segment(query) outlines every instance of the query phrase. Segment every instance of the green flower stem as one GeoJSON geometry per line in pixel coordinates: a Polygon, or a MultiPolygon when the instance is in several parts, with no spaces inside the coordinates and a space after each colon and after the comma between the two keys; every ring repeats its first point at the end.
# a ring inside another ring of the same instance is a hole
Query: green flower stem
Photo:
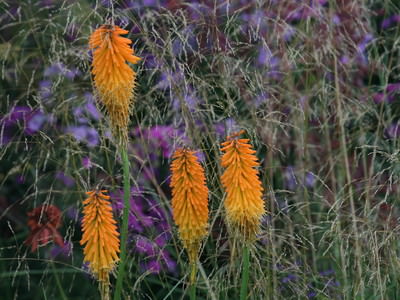
{"type": "Polygon", "coordinates": [[[125,273],[126,259],[126,248],[128,229],[128,220],[130,209],[130,184],[129,163],[127,151],[127,147],[122,147],[120,148],[123,167],[123,174],[124,196],[124,204],[122,220],[121,234],[120,255],[120,262],[118,268],[118,273],[116,285],[116,290],[114,296],[114,300],[121,300],[121,295],[122,285],[125,273]]]}
{"type": "Polygon", "coordinates": [[[196,282],[197,266],[196,262],[190,264],[191,269],[190,272],[190,300],[195,300],[196,298],[196,282]]]}
{"type": "Polygon", "coordinates": [[[66,300],[68,299],[63,290],[63,288],[60,281],[58,274],[54,265],[54,263],[52,260],[51,264],[52,270],[55,277],[55,279],[61,298],[61,299],[66,300]]]}
{"type": "Polygon", "coordinates": [[[246,244],[243,249],[243,262],[242,279],[240,293],[240,300],[244,300],[247,299],[247,290],[249,278],[249,245],[246,244]]]}

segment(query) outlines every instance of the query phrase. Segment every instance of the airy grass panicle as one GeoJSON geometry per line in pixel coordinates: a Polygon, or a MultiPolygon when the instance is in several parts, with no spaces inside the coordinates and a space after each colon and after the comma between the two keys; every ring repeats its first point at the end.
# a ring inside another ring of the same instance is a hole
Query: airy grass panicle
{"type": "Polygon", "coordinates": [[[245,132],[243,130],[228,137],[226,141],[222,143],[222,150],[224,153],[222,157],[222,165],[225,169],[221,178],[223,186],[226,191],[226,197],[224,203],[227,216],[228,225],[233,232],[237,232],[245,241],[253,241],[260,229],[261,218],[265,212],[262,196],[263,189],[258,174],[257,168],[259,165],[255,152],[249,143],[249,139],[240,139],[238,136],[245,132]]]}
{"type": "Polygon", "coordinates": [[[80,244],[85,245],[84,250],[84,261],[89,263],[90,270],[99,281],[101,286],[107,287],[109,282],[109,274],[119,259],[118,255],[119,251],[119,234],[117,230],[116,222],[113,217],[112,210],[109,200],[110,197],[105,194],[107,190],[93,191],[87,192],[88,198],[83,202],[84,206],[83,212],[84,216],[82,222],[82,229],[83,235],[80,244]]]}
{"type": "Polygon", "coordinates": [[[206,236],[208,224],[208,190],[205,177],[204,170],[195,155],[195,151],[191,151],[187,149],[177,149],[173,156],[173,161],[171,165],[172,176],[171,180],[172,194],[172,204],[173,218],[178,228],[180,237],[184,246],[188,253],[190,263],[193,264],[196,262],[202,239],[206,236]]]}
{"type": "Polygon", "coordinates": [[[93,51],[92,73],[94,76],[94,82],[100,101],[104,106],[109,117],[113,133],[117,138],[117,140],[126,143],[127,139],[127,130],[131,108],[134,96],[134,89],[136,85],[136,73],[127,63],[137,64],[141,59],[134,55],[133,49],[129,46],[132,42],[130,39],[119,36],[128,33],[127,30],[122,29],[118,26],[108,25],[103,25],[94,31],[91,36],[89,42],[90,47],[93,51]]]}

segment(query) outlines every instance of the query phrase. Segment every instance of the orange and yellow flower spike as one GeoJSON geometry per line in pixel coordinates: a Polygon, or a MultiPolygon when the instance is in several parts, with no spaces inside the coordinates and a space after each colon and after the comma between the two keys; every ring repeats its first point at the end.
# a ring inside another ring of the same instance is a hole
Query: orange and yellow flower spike
{"type": "Polygon", "coordinates": [[[191,151],[187,149],[177,149],[173,156],[173,161],[171,165],[172,176],[170,185],[172,189],[172,206],[173,218],[178,228],[179,234],[184,246],[188,253],[190,263],[195,265],[202,240],[206,235],[208,224],[208,190],[205,177],[204,170],[195,155],[195,151],[191,151]]]}
{"type": "Polygon", "coordinates": [[[94,76],[94,84],[101,102],[104,106],[109,116],[110,121],[113,132],[120,142],[127,142],[128,123],[134,96],[134,89],[136,85],[136,74],[128,64],[127,61],[135,65],[140,61],[139,57],[133,55],[134,51],[130,46],[132,40],[120,36],[128,33],[128,31],[120,28],[119,26],[107,25],[103,25],[94,31],[91,36],[88,44],[93,51],[92,73],[94,76]]]}
{"type": "Polygon", "coordinates": [[[222,157],[222,165],[225,169],[221,179],[224,188],[226,192],[226,197],[224,203],[228,224],[232,231],[237,232],[246,241],[253,241],[260,229],[261,218],[265,212],[262,196],[263,189],[256,169],[259,165],[255,152],[249,143],[249,139],[240,139],[239,136],[244,132],[244,130],[227,137],[227,140],[221,144],[223,148],[221,149],[224,153],[222,157]]]}
{"type": "Polygon", "coordinates": [[[89,267],[91,271],[100,282],[100,284],[103,288],[107,288],[109,281],[109,274],[119,259],[118,255],[119,249],[119,234],[117,230],[116,222],[113,217],[112,208],[109,202],[109,196],[105,195],[107,190],[95,191],[87,192],[88,198],[83,202],[84,206],[83,212],[84,216],[82,222],[82,229],[83,235],[80,244],[85,245],[84,250],[84,261],[89,263],[89,267]]]}

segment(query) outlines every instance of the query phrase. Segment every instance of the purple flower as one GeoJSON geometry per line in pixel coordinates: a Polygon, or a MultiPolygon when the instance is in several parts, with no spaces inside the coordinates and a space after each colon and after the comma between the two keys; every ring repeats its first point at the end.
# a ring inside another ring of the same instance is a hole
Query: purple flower
{"type": "Polygon", "coordinates": [[[289,166],[287,167],[286,167],[283,173],[285,185],[288,190],[293,190],[296,188],[297,184],[296,176],[295,176],[294,172],[294,168],[293,166],[289,166]]]}
{"type": "Polygon", "coordinates": [[[69,43],[71,43],[77,39],[78,35],[78,26],[74,23],[69,23],[69,24],[66,30],[64,37],[69,43]]]}
{"type": "Polygon", "coordinates": [[[77,76],[81,75],[81,72],[77,69],[76,68],[68,69],[64,64],[60,62],[58,62],[54,63],[45,69],[44,74],[45,77],[53,77],[61,75],[65,77],[70,80],[72,80],[77,76]]]}
{"type": "Polygon", "coordinates": [[[70,187],[74,186],[75,182],[75,180],[71,177],[67,175],[63,172],[62,171],[58,171],[56,174],[55,178],[63,182],[66,187],[70,187]]]}
{"type": "Polygon", "coordinates": [[[293,274],[288,274],[287,276],[281,279],[282,284],[283,283],[287,283],[292,281],[296,281],[298,280],[298,276],[293,274]]]}
{"type": "Polygon", "coordinates": [[[336,274],[334,273],[336,272],[332,269],[326,269],[328,270],[321,271],[318,273],[322,276],[328,276],[336,274]]]}
{"type": "Polygon", "coordinates": [[[52,95],[52,90],[51,92],[52,85],[52,81],[47,79],[39,82],[39,94],[42,99],[47,99],[51,97],[52,95]]]}
{"type": "Polygon", "coordinates": [[[385,130],[385,135],[390,139],[395,139],[400,137],[400,124],[398,121],[390,124],[385,130]]]}
{"type": "Polygon", "coordinates": [[[317,293],[314,291],[312,291],[308,293],[307,296],[309,299],[313,298],[317,296],[317,293]]]}
{"type": "Polygon", "coordinates": [[[22,129],[24,134],[29,135],[34,134],[40,130],[47,119],[43,112],[37,110],[33,110],[26,106],[15,106],[10,110],[9,114],[0,119],[0,145],[4,145],[10,142],[15,135],[17,134],[19,129],[22,129]]]}
{"type": "Polygon", "coordinates": [[[384,93],[377,93],[372,96],[373,100],[376,104],[379,104],[385,101],[385,97],[386,98],[384,93]]]}
{"type": "Polygon", "coordinates": [[[16,178],[16,182],[19,184],[21,184],[25,183],[25,178],[24,176],[20,174],[20,176],[19,174],[16,178]]]}
{"type": "Polygon", "coordinates": [[[29,135],[31,135],[39,131],[42,127],[45,122],[46,122],[47,118],[42,112],[38,111],[31,115],[31,116],[27,122],[27,125],[25,129],[25,133],[29,135]]]}
{"type": "MultiPolygon", "coordinates": [[[[171,126],[163,125],[147,128],[138,127],[133,130],[133,134],[139,142],[139,144],[134,146],[137,148],[138,155],[145,158],[146,149],[149,149],[150,146],[152,150],[153,149],[159,149],[161,153],[160,154],[165,158],[170,158],[176,144],[183,143],[187,142],[187,138],[184,135],[182,131],[171,126]],[[146,143],[146,147],[143,147],[143,143],[146,143]]],[[[152,154],[156,156],[157,152],[154,152],[152,154]]]]}
{"type": "Polygon", "coordinates": [[[214,126],[216,133],[219,138],[224,138],[230,133],[238,131],[239,127],[235,120],[232,118],[228,118],[223,121],[216,123],[214,126]]]}
{"type": "Polygon", "coordinates": [[[66,128],[66,133],[72,134],[75,138],[77,140],[81,142],[85,142],[88,146],[89,147],[94,147],[98,145],[99,143],[99,135],[96,129],[85,125],[83,126],[71,126],[66,128]]]}
{"type": "Polygon", "coordinates": [[[139,234],[136,239],[135,248],[138,253],[145,254],[149,256],[154,256],[155,254],[154,244],[150,240],[143,236],[139,236],[139,234]]]}
{"type": "Polygon", "coordinates": [[[68,257],[72,254],[72,250],[73,246],[71,242],[67,242],[63,244],[65,245],[64,246],[60,246],[56,245],[53,246],[50,251],[50,255],[53,259],[59,256],[68,257]]]}
{"type": "Polygon", "coordinates": [[[373,39],[373,35],[369,33],[367,33],[358,45],[358,51],[361,53],[363,53],[368,45],[373,39]]]}
{"type": "Polygon", "coordinates": [[[269,65],[270,61],[273,56],[271,51],[268,46],[263,46],[259,48],[259,50],[257,58],[257,64],[260,66],[264,66],[269,65]]]}
{"type": "Polygon", "coordinates": [[[90,157],[83,157],[81,161],[82,162],[82,166],[86,169],[90,169],[92,167],[92,163],[90,159],[90,157]]]}
{"type": "Polygon", "coordinates": [[[332,18],[332,20],[333,24],[338,25],[340,25],[341,21],[339,16],[336,14],[334,14],[332,18]]]}
{"type": "Polygon", "coordinates": [[[314,187],[316,180],[316,179],[315,175],[311,172],[306,172],[305,177],[305,181],[304,183],[306,187],[310,188],[314,187]]]}
{"type": "Polygon", "coordinates": [[[177,268],[177,264],[175,260],[171,258],[171,257],[168,251],[164,250],[163,249],[160,253],[160,255],[164,261],[165,264],[169,272],[175,272],[177,268]]]}
{"type": "Polygon", "coordinates": [[[161,265],[159,261],[155,259],[153,259],[146,262],[142,262],[141,264],[141,268],[143,272],[148,272],[152,274],[159,274],[162,268],[161,269],[161,265]]]}
{"type": "Polygon", "coordinates": [[[396,14],[396,15],[391,16],[387,18],[382,21],[381,26],[382,29],[386,29],[395,25],[400,22],[400,15],[396,14]]]}

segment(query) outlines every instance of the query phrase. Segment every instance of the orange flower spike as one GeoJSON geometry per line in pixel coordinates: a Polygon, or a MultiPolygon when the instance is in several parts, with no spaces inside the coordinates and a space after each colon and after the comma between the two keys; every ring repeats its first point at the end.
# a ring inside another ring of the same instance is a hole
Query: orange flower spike
{"type": "Polygon", "coordinates": [[[129,32],[113,25],[103,25],[92,33],[89,42],[89,46],[93,51],[92,73],[94,76],[94,82],[99,97],[109,116],[113,132],[125,142],[127,139],[127,129],[134,93],[136,74],[126,62],[136,64],[142,59],[133,55],[135,51],[129,46],[132,42],[130,39],[119,36],[129,32]]]}
{"type": "Polygon", "coordinates": [[[231,229],[238,232],[246,241],[250,241],[254,240],[260,228],[261,219],[265,211],[262,196],[263,189],[256,168],[260,166],[255,155],[256,151],[252,149],[248,139],[241,139],[237,137],[244,132],[242,131],[228,137],[226,142],[222,143],[223,148],[221,149],[224,153],[222,157],[222,166],[226,169],[221,178],[222,183],[226,191],[226,196],[224,204],[227,215],[227,220],[231,229]]]}
{"type": "Polygon", "coordinates": [[[112,210],[109,200],[110,197],[104,194],[107,190],[102,190],[100,191],[95,191],[87,192],[88,197],[83,203],[84,205],[82,227],[83,234],[80,243],[81,245],[85,245],[84,250],[84,261],[89,263],[89,267],[93,274],[97,277],[100,282],[108,283],[108,275],[118,260],[119,244],[119,234],[117,231],[116,222],[113,217],[112,210]]]}
{"type": "Polygon", "coordinates": [[[191,151],[186,149],[177,149],[173,156],[173,161],[171,165],[172,176],[170,185],[172,189],[172,204],[173,218],[178,228],[179,234],[184,246],[188,253],[190,263],[195,263],[202,240],[207,235],[208,217],[208,190],[205,177],[204,170],[195,155],[195,151],[191,151]]]}

